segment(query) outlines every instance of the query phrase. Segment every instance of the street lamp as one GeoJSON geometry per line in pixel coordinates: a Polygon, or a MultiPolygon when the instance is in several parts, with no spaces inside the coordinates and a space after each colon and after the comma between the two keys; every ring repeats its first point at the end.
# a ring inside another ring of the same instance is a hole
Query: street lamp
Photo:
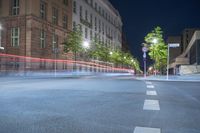
{"type": "Polygon", "coordinates": [[[83,44],[83,48],[88,49],[90,45],[88,41],[84,41],[83,44]]]}
{"type": "MultiPolygon", "coordinates": [[[[151,47],[152,46],[153,46],[157,44],[158,43],[158,39],[156,38],[155,37],[152,41],[151,47]]],[[[154,73],[156,76],[157,71],[156,73],[156,68],[155,63],[157,62],[154,62],[154,67],[153,65],[154,69],[154,73]]],[[[153,52],[153,59],[155,57],[154,54],[154,49],[153,52]]]]}
{"type": "Polygon", "coordinates": [[[154,38],[152,42],[154,43],[152,44],[154,44],[158,43],[158,39],[156,38],[154,38]]]}
{"type": "MultiPolygon", "coordinates": [[[[85,51],[84,55],[84,59],[86,62],[86,50],[89,49],[90,45],[90,43],[86,40],[85,40],[82,45],[84,49],[84,53],[85,51]]],[[[86,66],[85,70],[86,68],[86,72],[88,68],[86,66]]],[[[81,65],[81,67],[82,67],[82,66],[81,65]]]]}

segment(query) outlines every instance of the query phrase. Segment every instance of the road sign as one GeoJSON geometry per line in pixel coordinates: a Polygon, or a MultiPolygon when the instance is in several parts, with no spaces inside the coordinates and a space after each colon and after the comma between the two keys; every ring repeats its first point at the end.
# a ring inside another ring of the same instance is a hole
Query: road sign
{"type": "Polygon", "coordinates": [[[178,43],[171,43],[167,45],[172,48],[180,47],[180,44],[178,43]]]}
{"type": "Polygon", "coordinates": [[[143,52],[147,52],[148,50],[148,48],[147,47],[143,47],[142,50],[143,52]]]}

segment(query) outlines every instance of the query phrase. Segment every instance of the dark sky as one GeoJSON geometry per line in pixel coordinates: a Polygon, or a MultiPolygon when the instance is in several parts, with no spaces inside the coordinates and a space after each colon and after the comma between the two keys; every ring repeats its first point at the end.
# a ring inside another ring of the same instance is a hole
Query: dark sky
{"type": "Polygon", "coordinates": [[[163,29],[165,38],[169,35],[178,35],[182,32],[184,28],[193,28],[199,27],[200,29],[200,0],[110,0],[110,1],[114,6],[117,10],[118,9],[122,18],[124,26],[123,28],[128,40],[130,46],[131,52],[135,55],[133,56],[137,57],[141,62],[142,58],[141,43],[143,42],[144,38],[148,32],[150,32],[155,26],[159,26],[163,29]]]}

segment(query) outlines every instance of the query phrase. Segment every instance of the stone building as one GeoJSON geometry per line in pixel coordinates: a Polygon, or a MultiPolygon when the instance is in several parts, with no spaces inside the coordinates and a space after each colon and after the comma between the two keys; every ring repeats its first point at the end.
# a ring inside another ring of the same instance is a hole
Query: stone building
{"type": "MultiPolygon", "coordinates": [[[[0,0],[0,23],[2,27],[1,34],[1,44],[4,50],[0,50],[0,53],[4,53],[14,55],[47,59],[54,59],[56,53],[57,58],[63,59],[66,55],[62,52],[63,50],[63,46],[62,44],[67,35],[72,29],[72,0],[0,0]]],[[[3,59],[1,59],[1,69],[8,69],[10,67],[16,69],[34,69],[34,63],[20,63],[18,56],[17,58],[12,57],[12,58],[6,60],[12,60],[12,63],[2,62],[3,59]],[[3,67],[6,65],[6,67],[4,68],[3,67]]],[[[40,67],[46,67],[45,63],[40,61],[40,67]]]]}

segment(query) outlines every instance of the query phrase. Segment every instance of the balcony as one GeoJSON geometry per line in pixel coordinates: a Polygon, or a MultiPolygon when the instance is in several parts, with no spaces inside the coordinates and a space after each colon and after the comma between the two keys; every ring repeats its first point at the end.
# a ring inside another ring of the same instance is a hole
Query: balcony
{"type": "Polygon", "coordinates": [[[85,20],[81,18],[80,17],[80,22],[84,25],[92,29],[92,24],[85,20]]]}

